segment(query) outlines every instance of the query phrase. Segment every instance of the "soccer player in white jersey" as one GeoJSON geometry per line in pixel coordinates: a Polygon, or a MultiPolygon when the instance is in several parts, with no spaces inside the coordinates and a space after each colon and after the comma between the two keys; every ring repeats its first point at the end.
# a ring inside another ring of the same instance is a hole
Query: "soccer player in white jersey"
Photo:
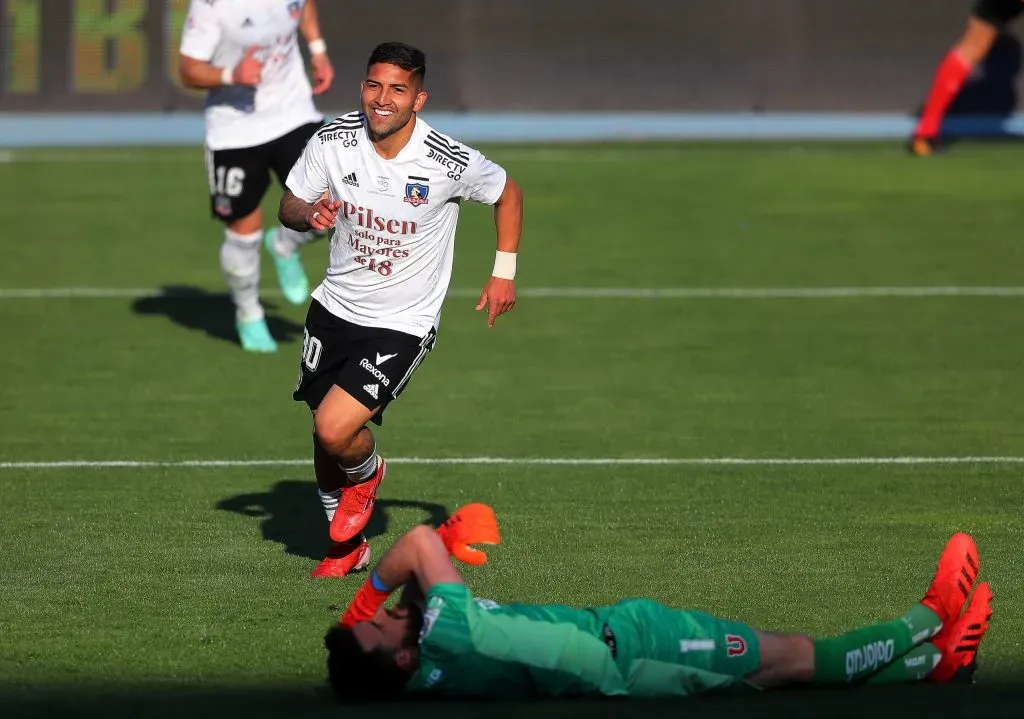
{"type": "Polygon", "coordinates": [[[324,117],[314,106],[313,95],[328,91],[335,74],[321,37],[315,0],[192,0],[182,37],[180,72],[184,86],[208,91],[205,111],[207,166],[212,214],[225,224],[225,236],[220,253],[220,264],[236,308],[236,325],[242,347],[249,352],[273,352],[278,348],[268,329],[259,295],[261,242],[273,258],[284,296],[298,305],[308,301],[309,285],[298,256],[298,247],[313,238],[313,233],[300,233],[283,227],[264,231],[260,203],[269,185],[271,169],[282,184],[309,138],[322,126],[324,117]],[[299,30],[309,45],[315,87],[310,86],[298,43],[299,30]]]}
{"type": "Polygon", "coordinates": [[[515,266],[522,225],[522,192],[505,170],[474,150],[434,130],[418,114],[428,97],[423,88],[426,61],[423,52],[402,43],[384,43],[373,50],[361,88],[362,111],[346,114],[325,125],[310,141],[288,177],[279,212],[281,224],[298,232],[332,229],[330,263],[325,279],[313,292],[305,328],[303,350],[294,398],[307,403],[314,415],[314,465],[320,497],[327,514],[333,546],[312,576],[340,577],[369,563],[370,551],[362,532],[370,517],[379,485],[387,470],[367,423],[381,424],[383,410],[402,390],[432,347],[452,269],[455,231],[462,199],[493,205],[497,240],[495,267],[481,294],[476,310],[488,309],[488,326],[515,305],[515,266]]]}

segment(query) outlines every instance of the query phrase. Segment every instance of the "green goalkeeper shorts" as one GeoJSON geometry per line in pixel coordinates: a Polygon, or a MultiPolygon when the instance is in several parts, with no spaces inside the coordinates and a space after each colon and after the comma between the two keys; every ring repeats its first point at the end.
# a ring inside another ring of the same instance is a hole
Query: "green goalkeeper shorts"
{"type": "Polygon", "coordinates": [[[760,669],[760,644],[755,630],[742,623],[721,619],[704,612],[675,610],[650,600],[628,599],[606,608],[600,613],[606,625],[605,639],[615,654],[617,665],[626,668],[635,660],[648,660],[691,667],[716,674],[743,679],[760,669]]]}

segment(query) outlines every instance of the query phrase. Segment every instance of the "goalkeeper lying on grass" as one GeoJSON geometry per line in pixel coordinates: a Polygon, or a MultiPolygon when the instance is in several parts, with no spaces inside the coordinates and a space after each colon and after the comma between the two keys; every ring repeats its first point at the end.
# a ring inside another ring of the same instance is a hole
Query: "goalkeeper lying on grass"
{"type": "Polygon", "coordinates": [[[923,599],[894,621],[858,628],[836,637],[816,639],[804,635],[769,633],[698,611],[679,611],[646,599],[628,599],[609,606],[580,609],[558,605],[499,604],[473,597],[448,555],[476,565],[487,559],[473,544],[497,544],[501,539],[492,509],[476,503],[462,508],[436,531],[421,525],[408,532],[384,555],[337,625],[326,634],[329,678],[336,697],[345,700],[385,700],[403,692],[430,692],[444,696],[511,699],[559,696],[615,695],[653,697],[684,696],[719,689],[742,686],[766,689],[798,684],[841,686],[865,683],[971,680],[978,646],[989,625],[991,594],[988,583],[977,584],[979,556],[973,539],[964,533],[953,535],[942,552],[934,578],[923,599]],[[398,587],[404,590],[395,609],[383,609],[384,600],[398,587]]]}

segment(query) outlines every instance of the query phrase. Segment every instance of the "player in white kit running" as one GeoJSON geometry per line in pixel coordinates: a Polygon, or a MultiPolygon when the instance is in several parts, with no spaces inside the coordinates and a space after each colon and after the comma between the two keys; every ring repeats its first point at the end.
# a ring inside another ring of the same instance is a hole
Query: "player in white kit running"
{"type": "Polygon", "coordinates": [[[488,309],[488,326],[515,305],[515,264],[522,226],[522,192],[504,170],[475,150],[433,130],[418,114],[428,97],[423,88],[425,60],[423,52],[402,43],[384,43],[373,50],[361,88],[362,110],[339,116],[316,133],[289,174],[278,217],[283,225],[297,232],[332,229],[330,263],[324,281],[314,290],[306,322],[300,374],[293,398],[307,403],[314,415],[314,465],[320,497],[328,517],[333,546],[312,576],[340,577],[369,563],[370,551],[362,532],[369,519],[386,466],[377,453],[368,421],[381,425],[384,408],[407,386],[408,380],[432,348],[452,270],[455,233],[462,199],[493,205],[498,247],[494,268],[475,309],[488,309]]]}
{"type": "Polygon", "coordinates": [[[192,0],[182,37],[180,72],[184,86],[208,90],[205,107],[207,167],[212,214],[226,225],[219,260],[236,308],[236,325],[242,347],[247,351],[272,352],[278,348],[268,329],[259,296],[260,248],[263,243],[274,260],[284,296],[298,305],[308,301],[309,286],[296,250],[315,236],[279,227],[264,231],[260,203],[269,185],[271,169],[282,184],[309,138],[323,125],[323,116],[314,106],[313,95],[327,91],[335,75],[321,35],[314,0],[192,0]],[[316,87],[310,85],[298,43],[299,30],[308,42],[316,87]]]}

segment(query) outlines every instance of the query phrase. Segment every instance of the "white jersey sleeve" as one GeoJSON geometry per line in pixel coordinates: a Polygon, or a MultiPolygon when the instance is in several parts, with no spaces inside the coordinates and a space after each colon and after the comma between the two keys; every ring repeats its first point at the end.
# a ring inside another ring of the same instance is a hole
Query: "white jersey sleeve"
{"type": "Polygon", "coordinates": [[[471,201],[493,206],[497,202],[505,187],[507,176],[506,171],[500,166],[486,158],[482,153],[468,146],[464,146],[464,152],[468,153],[469,159],[465,169],[461,174],[461,178],[456,181],[456,191],[459,196],[471,201]]]}
{"type": "Polygon", "coordinates": [[[180,47],[180,54],[208,63],[213,57],[221,40],[221,26],[212,0],[192,0],[184,27],[180,47]]]}
{"type": "Polygon", "coordinates": [[[315,203],[330,186],[325,160],[324,143],[319,133],[310,138],[302,154],[290,171],[285,184],[292,194],[308,203],[315,203]]]}

